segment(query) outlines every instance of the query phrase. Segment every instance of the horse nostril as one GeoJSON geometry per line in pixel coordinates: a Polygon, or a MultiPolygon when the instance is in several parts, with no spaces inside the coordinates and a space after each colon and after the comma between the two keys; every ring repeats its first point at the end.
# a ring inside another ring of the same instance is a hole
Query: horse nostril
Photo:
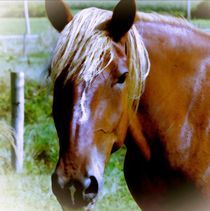
{"type": "Polygon", "coordinates": [[[94,176],[90,176],[90,183],[86,190],[85,189],[85,194],[97,194],[98,192],[98,184],[97,180],[94,176]]]}

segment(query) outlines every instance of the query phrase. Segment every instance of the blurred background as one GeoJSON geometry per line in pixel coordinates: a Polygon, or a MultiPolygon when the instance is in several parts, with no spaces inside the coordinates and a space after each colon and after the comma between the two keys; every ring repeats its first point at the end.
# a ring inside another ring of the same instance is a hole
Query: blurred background
{"type": "MultiPolygon", "coordinates": [[[[60,207],[51,191],[50,176],[56,164],[58,153],[58,146],[57,137],[51,116],[52,96],[52,86],[47,76],[47,71],[52,53],[58,37],[58,33],[52,28],[46,16],[45,12],[44,1],[39,0],[11,1],[1,1],[0,2],[0,188],[0,211],[12,211],[37,210],[42,211],[51,210],[60,211],[60,207]],[[23,164],[20,171],[17,173],[11,163],[15,146],[14,145],[14,139],[11,133],[11,93],[10,72],[24,72],[25,76],[24,99],[24,112],[25,116],[24,125],[24,157],[23,164]]],[[[124,148],[112,155],[105,172],[105,178],[104,187],[96,207],[96,211],[110,211],[139,210],[129,193],[124,180],[123,171],[123,162],[126,149],[124,148]]],[[[175,0],[143,0],[137,2],[139,11],[150,12],[155,12],[172,15],[188,19],[191,23],[202,29],[207,31],[210,27],[210,2],[206,1],[175,0]]],[[[96,6],[105,9],[112,10],[118,1],[87,1],[78,0],[76,1],[66,1],[74,14],[85,7],[96,6]]]]}

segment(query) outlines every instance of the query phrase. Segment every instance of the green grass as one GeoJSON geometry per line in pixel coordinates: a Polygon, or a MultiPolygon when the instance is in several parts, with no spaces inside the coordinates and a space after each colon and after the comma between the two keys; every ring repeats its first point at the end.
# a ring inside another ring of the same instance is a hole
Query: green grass
{"type": "MultiPolygon", "coordinates": [[[[15,18],[13,17],[0,17],[0,35],[21,35],[25,33],[25,19],[22,17],[15,18]]],[[[30,20],[31,34],[39,34],[45,32],[46,32],[52,27],[49,21],[46,17],[39,17],[41,18],[32,17],[30,20]]],[[[72,13],[74,14],[79,11],[77,10],[73,10],[72,13]]]]}
{"type": "Polygon", "coordinates": [[[191,22],[196,26],[203,29],[210,28],[210,20],[199,19],[195,19],[190,21],[191,22]]]}
{"type": "Polygon", "coordinates": [[[36,210],[43,211],[49,210],[52,211],[61,211],[60,207],[51,191],[50,179],[49,175],[36,175],[32,174],[28,175],[24,174],[19,174],[19,175],[10,173],[12,174],[0,175],[0,187],[1,185],[0,193],[1,197],[0,198],[0,210],[3,211],[38,211],[36,210]]]}
{"type": "MultiPolygon", "coordinates": [[[[28,174],[16,174],[9,172],[3,175],[0,175],[0,187],[1,185],[0,194],[0,210],[13,211],[38,211],[36,210],[43,211],[49,210],[54,211],[61,211],[61,208],[51,190],[50,174],[34,174],[32,170],[32,173],[28,174]]],[[[127,210],[131,211],[135,211],[139,210],[128,192],[127,188],[123,179],[122,172],[118,169],[112,169],[111,165],[115,165],[117,160],[119,160],[118,156],[113,156],[108,167],[107,167],[104,179],[104,186],[100,195],[94,211],[123,211],[127,210]]]]}
{"type": "MultiPolygon", "coordinates": [[[[24,18],[0,18],[0,35],[19,35],[24,34],[25,30],[25,22],[24,18]]],[[[47,18],[32,18],[30,19],[31,33],[34,34],[45,32],[51,27],[49,22],[47,18]]]]}

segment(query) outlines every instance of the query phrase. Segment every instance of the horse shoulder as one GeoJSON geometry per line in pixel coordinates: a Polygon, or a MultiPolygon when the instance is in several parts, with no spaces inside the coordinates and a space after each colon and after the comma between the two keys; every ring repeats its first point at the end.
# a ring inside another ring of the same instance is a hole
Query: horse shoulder
{"type": "MultiPolygon", "coordinates": [[[[159,17],[152,17],[148,14],[140,14],[136,24],[137,28],[142,36],[148,51],[151,63],[151,70],[146,85],[145,92],[142,97],[141,104],[146,107],[141,113],[144,119],[151,119],[152,130],[156,131],[164,147],[164,153],[167,154],[167,160],[169,160],[171,167],[180,169],[200,187],[209,193],[209,188],[204,188],[210,186],[210,129],[210,72],[210,36],[182,22],[178,26],[176,20],[165,20],[163,16],[159,17]]],[[[148,137],[151,132],[144,124],[142,127],[148,137]]]]}

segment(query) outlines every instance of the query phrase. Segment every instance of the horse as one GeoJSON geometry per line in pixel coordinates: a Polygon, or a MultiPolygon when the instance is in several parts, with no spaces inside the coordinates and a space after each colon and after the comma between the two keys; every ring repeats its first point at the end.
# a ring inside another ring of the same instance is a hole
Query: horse
{"type": "Polygon", "coordinates": [[[72,208],[84,208],[89,211],[94,205],[102,185],[104,167],[108,161],[110,154],[125,144],[127,148],[124,164],[124,174],[129,189],[134,199],[143,211],[190,210],[209,210],[210,184],[210,59],[210,36],[196,28],[183,19],[160,15],[137,12],[135,1],[121,0],[111,12],[94,8],[85,9],[73,17],[63,1],[58,0],[53,3],[46,1],[46,10],[51,23],[61,34],[55,51],[51,69],[51,74],[54,84],[53,116],[59,139],[60,149],[58,162],[55,171],[52,176],[52,189],[64,210],[72,208]]]}

